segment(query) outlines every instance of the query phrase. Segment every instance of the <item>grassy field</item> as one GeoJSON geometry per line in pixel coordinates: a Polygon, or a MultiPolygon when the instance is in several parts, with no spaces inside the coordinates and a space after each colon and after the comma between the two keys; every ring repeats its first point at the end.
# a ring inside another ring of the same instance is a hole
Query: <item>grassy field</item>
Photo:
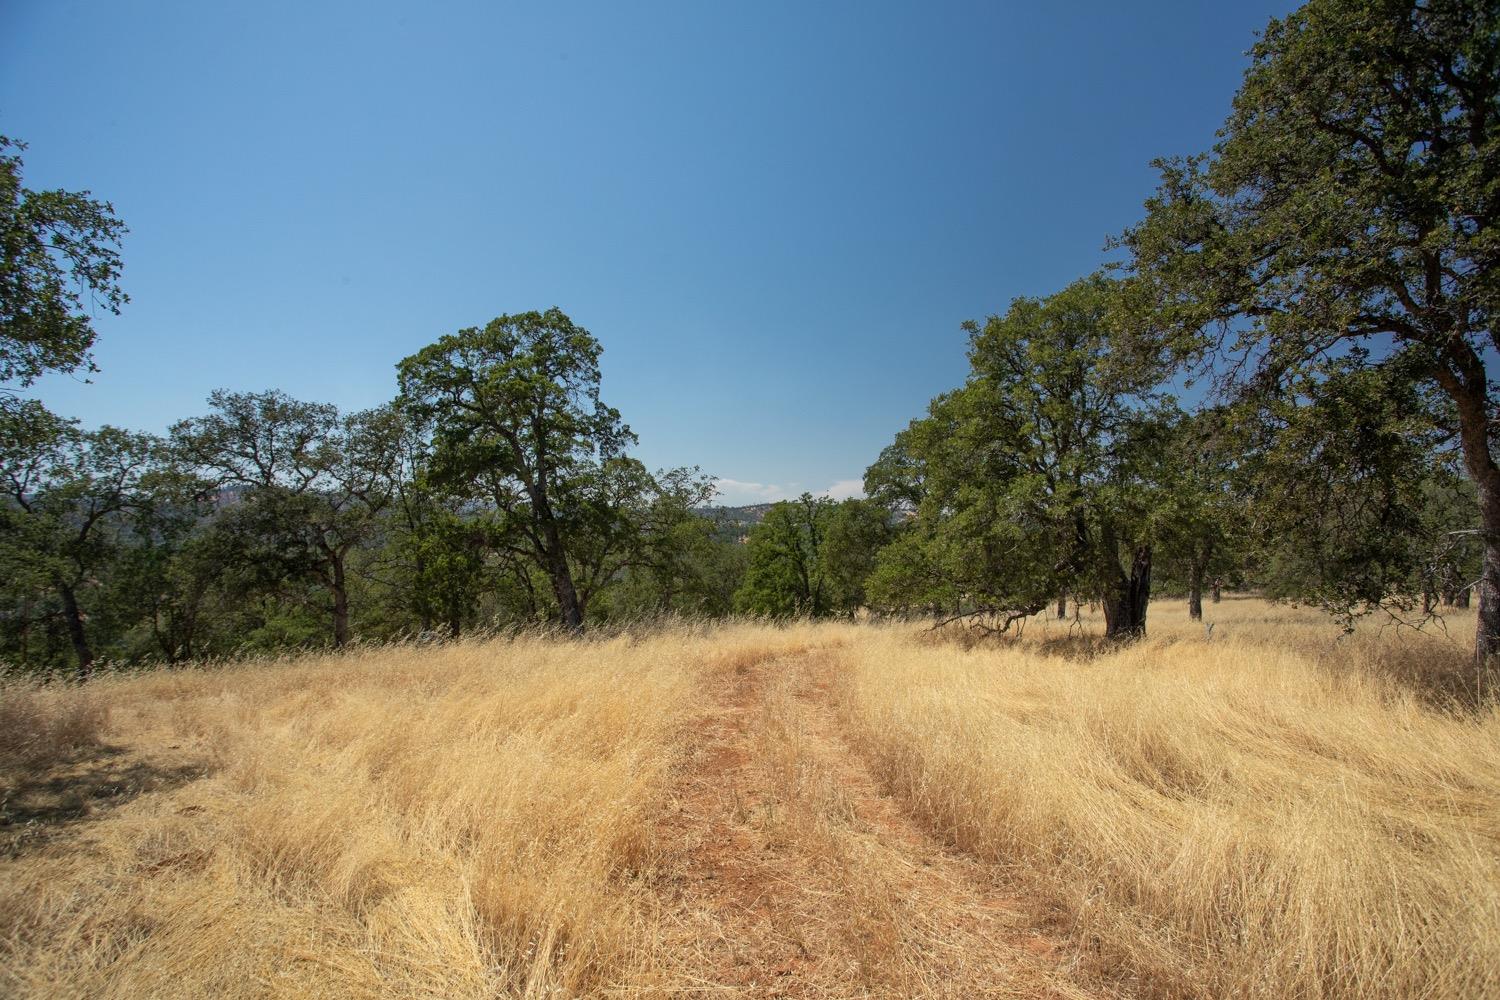
{"type": "Polygon", "coordinates": [[[1500,995],[1500,710],[1476,707],[1463,666],[1473,618],[1455,616],[1444,633],[1368,629],[1344,639],[1318,614],[1240,598],[1207,608],[1212,637],[1175,602],[1153,604],[1150,640],[1106,648],[1096,620],[1033,620],[1019,639],[975,644],[906,625],[731,625],[575,642],[530,637],[98,678],[84,688],[6,684],[0,695],[0,995],[20,997],[1011,996],[1479,997],[1500,995]]]}

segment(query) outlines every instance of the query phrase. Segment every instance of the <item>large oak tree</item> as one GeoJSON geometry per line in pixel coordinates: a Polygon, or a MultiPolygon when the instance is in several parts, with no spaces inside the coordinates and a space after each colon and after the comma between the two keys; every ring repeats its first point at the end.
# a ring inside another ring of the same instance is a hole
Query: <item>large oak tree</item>
{"type": "Polygon", "coordinates": [[[210,395],[211,414],[175,424],[172,437],[178,456],[213,486],[222,489],[222,528],[239,538],[241,560],[257,565],[269,578],[309,578],[326,591],[335,646],[351,641],[349,560],[353,552],[380,531],[383,514],[393,498],[399,465],[399,419],[388,407],[341,415],[333,405],[298,401],[279,391],[236,393],[220,390],[210,395]]]}
{"type": "Polygon", "coordinates": [[[583,627],[587,595],[579,586],[579,533],[597,510],[586,494],[597,493],[609,463],[636,439],[615,410],[600,401],[600,343],[556,308],[499,317],[482,327],[472,327],[444,337],[398,364],[398,378],[404,404],[434,427],[433,477],[454,486],[476,484],[498,515],[503,549],[547,574],[563,626],[576,632],[583,627]]]}
{"type": "Polygon", "coordinates": [[[1047,299],[1017,298],[1005,313],[969,327],[971,373],[965,385],[932,401],[928,416],[911,424],[866,475],[870,496],[914,514],[909,529],[881,553],[869,589],[876,605],[892,611],[926,611],[1000,630],[1039,612],[1064,592],[1102,600],[1110,637],[1139,637],[1145,630],[1155,547],[1175,506],[1164,501],[1162,467],[1175,459],[1154,389],[1162,369],[1123,361],[1112,348],[1115,284],[1097,276],[1081,280],[1047,299]]]}
{"type": "Polygon", "coordinates": [[[1500,471],[1495,458],[1496,410],[1489,361],[1500,346],[1495,320],[1500,288],[1500,7],[1493,0],[1315,0],[1285,18],[1272,20],[1251,52],[1252,63],[1211,153],[1159,162],[1163,177],[1144,221],[1124,234],[1138,318],[1155,333],[1154,346],[1177,357],[1208,359],[1228,385],[1275,393],[1300,380],[1330,358],[1349,358],[1402,373],[1441,390],[1450,400],[1465,466],[1476,487],[1485,553],[1480,577],[1476,656],[1481,664],[1500,651],[1500,471]]]}

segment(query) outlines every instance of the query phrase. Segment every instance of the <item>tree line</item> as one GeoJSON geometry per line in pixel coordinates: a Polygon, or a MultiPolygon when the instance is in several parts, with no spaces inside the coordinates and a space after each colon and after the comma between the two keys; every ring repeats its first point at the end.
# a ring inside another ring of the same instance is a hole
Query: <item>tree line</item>
{"type": "Polygon", "coordinates": [[[652,613],[725,614],[730,608],[733,554],[698,510],[714,494],[708,479],[690,468],[650,472],[626,451],[635,435],[599,397],[599,342],[556,309],[509,316],[443,338],[398,365],[400,397],[386,405],[352,414],[277,392],[211,394],[207,413],[178,422],[162,438],[108,427],[88,432],[31,401],[8,401],[0,411],[0,481],[5,491],[0,590],[6,597],[2,655],[22,665],[51,665],[66,655],[85,675],[102,649],[112,659],[178,662],[246,651],[440,632],[452,636],[478,625],[550,621],[576,633],[589,621],[652,613]]]}
{"type": "MultiPolygon", "coordinates": [[[[1143,635],[1151,596],[1165,587],[1188,596],[1192,615],[1226,584],[1323,605],[1346,620],[1380,609],[1409,618],[1475,600],[1477,665],[1500,653],[1500,468],[1495,457],[1494,317],[1500,286],[1500,7],[1491,0],[1314,0],[1264,30],[1215,146],[1200,155],[1163,159],[1142,221],[1108,240],[1117,262],[1046,297],[1017,297],[1003,313],[967,325],[970,375],[900,432],[866,472],[866,499],[840,503],[808,496],[775,506],[743,541],[699,512],[712,496],[711,481],[693,468],[650,472],[628,454],[636,437],[599,395],[599,342],[557,310],[510,315],[445,337],[398,363],[395,400],[353,415],[276,393],[214,393],[206,410],[159,438],[112,428],[87,431],[12,392],[0,400],[2,659],[36,665],[69,658],[84,672],[95,657],[181,661],[235,651],[545,620],[575,632],[595,622],[648,613],[809,615],[914,613],[997,631],[1069,601],[1100,604],[1110,637],[1143,635]]],[[[118,219],[86,193],[26,191],[15,144],[0,139],[4,261],[0,378],[25,388],[43,371],[89,369],[93,331],[77,289],[115,312],[121,307],[118,219]]]]}
{"type": "Polygon", "coordinates": [[[1248,571],[1273,594],[1312,598],[1347,617],[1373,609],[1430,611],[1436,595],[1477,596],[1476,665],[1500,654],[1500,470],[1494,454],[1497,417],[1490,364],[1500,346],[1495,320],[1500,294],[1500,5],[1488,0],[1315,0],[1264,29],[1217,143],[1206,154],[1157,160],[1161,178],[1142,221],[1109,241],[1124,261],[1045,300],[1024,298],[970,333],[971,377],[899,436],[866,479],[871,492],[909,505],[915,527],[882,558],[870,585],[878,601],[919,603],[1004,624],[1041,610],[1059,592],[1101,600],[1113,636],[1143,632],[1153,570],[1164,557],[1185,570],[1192,591],[1211,570],[1248,571]],[[1208,389],[1189,413],[1176,399],[1195,385],[1208,389]]]}

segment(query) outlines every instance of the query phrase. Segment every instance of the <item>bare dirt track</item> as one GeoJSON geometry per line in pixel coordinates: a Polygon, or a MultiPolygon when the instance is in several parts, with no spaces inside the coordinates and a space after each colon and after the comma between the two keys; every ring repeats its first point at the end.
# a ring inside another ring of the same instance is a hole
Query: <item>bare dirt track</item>
{"type": "Polygon", "coordinates": [[[1002,870],[955,851],[918,825],[878,784],[844,737],[835,707],[840,647],[824,646],[778,653],[746,653],[725,658],[711,668],[696,748],[656,835],[666,854],[658,885],[667,912],[665,990],[759,997],[1083,997],[1103,994],[1079,981],[1080,952],[1059,918],[1029,901],[1026,887],[1002,870]]]}

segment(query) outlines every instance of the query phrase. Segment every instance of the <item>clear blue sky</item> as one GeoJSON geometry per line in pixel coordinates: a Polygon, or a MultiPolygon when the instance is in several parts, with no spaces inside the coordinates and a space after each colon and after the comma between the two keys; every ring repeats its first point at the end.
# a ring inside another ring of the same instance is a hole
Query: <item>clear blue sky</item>
{"type": "Polygon", "coordinates": [[[125,315],[100,319],[95,383],[49,377],[36,391],[57,412],[155,432],[202,409],[211,388],[269,389],[358,409],[392,397],[395,362],[441,335],[506,313],[558,305],[604,343],[604,394],[641,436],[637,455],[653,467],[695,464],[724,480],[728,504],[835,486],[844,493],[900,427],[965,374],[963,320],[1001,311],[1014,295],[1049,293],[1101,264],[1104,240],[1137,218],[1154,181],[1150,158],[1205,149],[1226,113],[1256,30],[1294,4],[1269,2],[989,3],[154,3],[9,0],[0,5],[0,132],[28,141],[27,186],[92,189],[127,221],[125,315]]]}

